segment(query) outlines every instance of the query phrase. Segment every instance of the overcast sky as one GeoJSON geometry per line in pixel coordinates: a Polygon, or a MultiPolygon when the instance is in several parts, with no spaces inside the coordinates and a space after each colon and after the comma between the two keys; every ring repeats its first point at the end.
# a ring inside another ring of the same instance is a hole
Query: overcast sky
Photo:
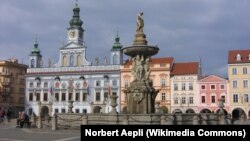
{"type": "MultiPolygon", "coordinates": [[[[103,58],[110,55],[109,52],[112,46],[117,30],[119,31],[120,41],[124,47],[132,45],[136,28],[136,18],[139,12],[144,11],[143,17],[145,24],[144,31],[147,36],[148,43],[152,45],[158,45],[161,51],[154,57],[174,57],[176,62],[180,62],[199,61],[200,56],[204,75],[211,74],[227,77],[227,56],[229,50],[240,49],[250,49],[250,0],[77,0],[80,7],[80,14],[83,21],[84,35],[84,40],[87,47],[87,60],[94,62],[95,57],[103,58]]],[[[75,5],[75,0],[0,0],[0,59],[17,58],[21,62],[27,63],[29,55],[35,41],[37,35],[39,44],[45,64],[50,57],[53,63],[57,63],[59,58],[59,49],[63,42],[66,43],[67,28],[69,27],[69,21],[73,14],[73,9],[75,5]]]]}

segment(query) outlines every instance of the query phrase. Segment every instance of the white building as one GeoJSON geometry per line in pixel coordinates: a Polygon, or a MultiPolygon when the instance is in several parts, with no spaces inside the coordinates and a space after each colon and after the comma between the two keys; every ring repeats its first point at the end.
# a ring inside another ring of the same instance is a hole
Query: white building
{"type": "Polygon", "coordinates": [[[186,63],[174,63],[173,68],[171,72],[171,113],[197,113],[198,111],[198,86],[197,82],[199,78],[200,75],[199,64],[198,62],[188,62],[186,63]]]}
{"type": "MultiPolygon", "coordinates": [[[[83,23],[79,15],[80,9],[76,3],[76,7],[73,10],[74,14],[70,22],[70,26],[67,30],[67,44],[61,47],[59,51],[59,63],[52,65],[49,61],[48,66],[43,66],[41,53],[37,41],[35,43],[30,55],[30,60],[26,78],[26,91],[25,108],[26,112],[30,114],[33,112],[37,115],[41,112],[42,116],[47,115],[52,115],[55,113],[64,113],[68,111],[69,101],[73,101],[73,112],[78,113],[106,113],[112,110],[109,104],[109,94],[117,95],[118,97],[117,101],[120,101],[120,65],[122,61],[122,55],[121,50],[122,46],[119,42],[119,36],[115,37],[115,42],[110,52],[110,64],[106,58],[102,63],[97,58],[94,64],[90,63],[86,58],[86,47],[84,43],[84,30],[82,27],[83,23]]],[[[120,108],[120,104],[117,107],[118,113],[120,108]]]]}

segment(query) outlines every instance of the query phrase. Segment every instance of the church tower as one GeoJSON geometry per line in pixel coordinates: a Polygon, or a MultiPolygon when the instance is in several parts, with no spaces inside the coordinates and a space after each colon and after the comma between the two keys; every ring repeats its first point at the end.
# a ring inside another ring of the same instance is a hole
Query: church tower
{"type": "Polygon", "coordinates": [[[118,32],[115,39],[115,41],[111,50],[111,53],[110,64],[114,65],[118,65],[122,64],[123,58],[123,54],[121,48],[122,50],[122,46],[120,42],[119,43],[120,37],[119,39],[118,32]]]}
{"type": "Polygon", "coordinates": [[[73,16],[69,23],[70,25],[70,26],[67,30],[67,44],[61,47],[60,52],[59,66],[64,67],[78,67],[86,65],[90,65],[91,63],[86,60],[86,47],[84,43],[84,30],[82,27],[83,22],[80,18],[80,9],[77,3],[76,3],[75,7],[73,10],[73,16]]]}
{"type": "Polygon", "coordinates": [[[29,61],[29,68],[38,68],[42,67],[42,56],[40,52],[40,49],[38,48],[38,44],[37,40],[36,40],[33,48],[30,54],[29,61]]]}

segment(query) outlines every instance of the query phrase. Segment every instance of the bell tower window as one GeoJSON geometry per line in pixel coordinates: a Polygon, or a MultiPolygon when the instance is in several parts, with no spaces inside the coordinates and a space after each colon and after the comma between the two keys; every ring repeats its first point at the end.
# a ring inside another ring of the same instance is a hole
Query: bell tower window
{"type": "Polygon", "coordinates": [[[74,65],[74,55],[71,55],[70,58],[70,67],[73,67],[74,65]]]}
{"type": "Polygon", "coordinates": [[[116,64],[118,64],[118,57],[115,53],[115,55],[113,55],[113,62],[114,66],[116,64]]]}
{"type": "Polygon", "coordinates": [[[31,68],[32,68],[36,67],[34,66],[35,60],[33,58],[31,61],[31,68]]]}
{"type": "Polygon", "coordinates": [[[81,65],[81,55],[78,55],[77,57],[77,61],[76,65],[79,66],[81,65]]]}

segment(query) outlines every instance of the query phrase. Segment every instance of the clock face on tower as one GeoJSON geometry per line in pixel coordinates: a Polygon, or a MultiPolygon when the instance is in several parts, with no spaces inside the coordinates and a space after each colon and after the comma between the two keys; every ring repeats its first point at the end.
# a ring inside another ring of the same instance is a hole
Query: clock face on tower
{"type": "Polygon", "coordinates": [[[77,33],[76,31],[70,31],[69,34],[70,39],[71,38],[75,38],[77,33]]]}

